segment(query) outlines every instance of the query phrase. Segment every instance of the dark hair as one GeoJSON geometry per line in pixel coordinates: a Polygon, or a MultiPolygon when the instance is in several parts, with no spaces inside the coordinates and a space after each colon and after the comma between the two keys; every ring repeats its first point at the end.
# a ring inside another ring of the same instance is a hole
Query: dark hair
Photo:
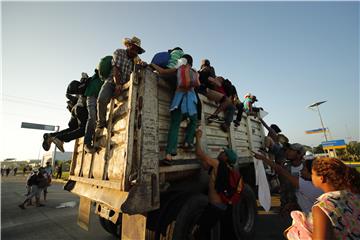
{"type": "Polygon", "coordinates": [[[169,48],[168,53],[171,53],[172,51],[179,50],[183,51],[183,49],[179,47],[174,47],[176,48],[170,49],[169,48]]]}
{"type": "Polygon", "coordinates": [[[360,193],[360,173],[354,168],[349,167],[344,164],[341,160],[335,158],[325,157],[316,158],[312,164],[312,168],[318,176],[323,176],[336,190],[340,190],[345,189],[349,190],[353,193],[358,194],[360,193]]]}
{"type": "Polygon", "coordinates": [[[208,59],[204,59],[204,65],[206,66],[210,66],[210,61],[208,59]]]}
{"type": "Polygon", "coordinates": [[[277,133],[280,133],[281,131],[281,129],[275,124],[271,124],[270,127],[271,128],[277,133]]]}
{"type": "Polygon", "coordinates": [[[186,54],[181,57],[184,58],[187,60],[187,65],[188,63],[191,67],[193,65],[193,61],[192,57],[188,54],[186,54]]]}
{"type": "Polygon", "coordinates": [[[75,80],[74,80],[72,81],[71,81],[67,88],[67,89],[66,93],[69,94],[78,94],[79,89],[78,91],[78,89],[81,83],[79,81],[75,80]]]}

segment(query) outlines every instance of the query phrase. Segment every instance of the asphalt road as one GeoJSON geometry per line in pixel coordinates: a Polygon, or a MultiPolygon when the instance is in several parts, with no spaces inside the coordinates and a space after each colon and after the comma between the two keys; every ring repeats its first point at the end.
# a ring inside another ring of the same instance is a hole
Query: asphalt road
{"type": "Polygon", "coordinates": [[[77,214],[79,201],[78,197],[62,189],[63,184],[54,182],[48,190],[48,200],[43,202],[46,206],[37,208],[33,206],[29,206],[24,211],[17,206],[25,199],[24,195],[25,191],[25,177],[21,176],[10,176],[8,177],[2,177],[1,182],[1,239],[12,240],[38,240],[69,240],[74,239],[78,240],[91,239],[99,239],[110,240],[117,239],[108,233],[101,227],[97,216],[93,212],[90,221],[90,225],[88,233],[77,225],[77,214]],[[76,201],[76,206],[72,208],[55,208],[63,202],[76,201]]]}
{"type": "MultiPolygon", "coordinates": [[[[24,195],[25,191],[25,177],[21,176],[1,177],[1,239],[12,240],[40,239],[43,240],[68,240],[72,239],[81,240],[86,239],[88,240],[97,239],[111,240],[119,238],[114,237],[105,231],[99,223],[98,217],[93,213],[91,213],[89,231],[85,231],[77,225],[77,219],[79,198],[76,196],[62,189],[63,184],[54,182],[50,188],[49,186],[48,200],[43,203],[47,206],[37,208],[33,206],[29,206],[24,211],[17,206],[25,199],[24,195]],[[76,201],[76,206],[72,208],[55,208],[62,203],[71,201],[76,201]]],[[[274,206],[270,212],[266,213],[259,208],[258,220],[256,224],[256,240],[265,239],[263,240],[282,239],[282,231],[286,228],[286,224],[276,213],[278,209],[279,201],[278,197],[273,197],[272,202],[272,206],[274,206]]]]}

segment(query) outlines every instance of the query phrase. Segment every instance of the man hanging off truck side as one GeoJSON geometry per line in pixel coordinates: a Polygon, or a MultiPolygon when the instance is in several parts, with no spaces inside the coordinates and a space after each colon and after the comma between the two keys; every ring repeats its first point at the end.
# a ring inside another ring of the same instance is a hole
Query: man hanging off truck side
{"type": "MultiPolygon", "coordinates": [[[[71,113],[71,118],[68,124],[68,128],[58,132],[48,133],[43,134],[43,141],[42,146],[45,151],[47,151],[50,149],[51,143],[54,143],[60,151],[64,152],[63,143],[82,137],[85,133],[85,128],[87,120],[88,115],[85,103],[85,98],[83,95],[85,91],[86,87],[85,81],[81,81],[73,80],[68,86],[66,93],[66,97],[69,99],[67,108],[71,113]]],[[[81,74],[83,75],[82,79],[86,79],[85,74],[81,74]]]]}
{"type": "Polygon", "coordinates": [[[199,224],[198,237],[200,240],[210,239],[210,229],[225,215],[228,205],[234,204],[239,200],[240,194],[244,186],[243,180],[238,174],[237,177],[235,186],[230,186],[228,181],[230,174],[236,172],[232,167],[238,159],[236,152],[231,149],[225,149],[219,153],[217,159],[214,159],[205,154],[202,150],[200,140],[203,132],[199,129],[196,132],[196,155],[198,159],[200,159],[205,169],[208,169],[210,175],[208,193],[209,204],[202,215],[198,223],[199,224]],[[236,188],[234,190],[230,187],[236,188]]]}

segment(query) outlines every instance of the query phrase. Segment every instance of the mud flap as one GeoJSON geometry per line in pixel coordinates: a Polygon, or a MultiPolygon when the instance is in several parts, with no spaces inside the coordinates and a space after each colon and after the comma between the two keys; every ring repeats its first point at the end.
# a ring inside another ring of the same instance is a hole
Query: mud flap
{"type": "Polygon", "coordinates": [[[149,194],[148,185],[144,182],[135,185],[130,189],[129,194],[125,202],[122,204],[121,209],[122,212],[131,215],[143,213],[149,210],[148,206],[144,201],[144,199],[148,199],[147,195],[149,194]]]}
{"type": "Polygon", "coordinates": [[[89,198],[81,197],[80,198],[79,211],[78,218],[77,222],[80,227],[87,231],[88,231],[90,216],[91,201],[89,198]]]}
{"type": "Polygon", "coordinates": [[[134,215],[122,214],[122,228],[121,239],[124,240],[135,240],[133,239],[140,240],[145,240],[146,226],[146,216],[139,214],[134,215]]]}

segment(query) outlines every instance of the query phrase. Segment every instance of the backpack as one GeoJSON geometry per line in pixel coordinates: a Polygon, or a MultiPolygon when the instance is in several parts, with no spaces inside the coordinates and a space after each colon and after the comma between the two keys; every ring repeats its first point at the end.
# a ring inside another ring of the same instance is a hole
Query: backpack
{"type": "Polygon", "coordinates": [[[234,169],[230,168],[232,169],[229,169],[228,180],[228,186],[218,193],[223,203],[228,204],[234,205],[239,202],[241,196],[241,192],[243,190],[244,186],[244,182],[242,181],[242,177],[238,171],[234,169]],[[241,184],[240,189],[241,187],[241,191],[239,192],[237,190],[239,184],[241,184]]]}
{"type": "Polygon", "coordinates": [[[106,56],[102,58],[99,63],[98,68],[100,78],[103,80],[107,79],[110,75],[112,71],[112,61],[113,57],[111,56],[106,56]]]}
{"type": "Polygon", "coordinates": [[[27,180],[27,186],[31,186],[35,184],[36,184],[37,176],[36,174],[32,174],[27,180]]]}
{"type": "Polygon", "coordinates": [[[229,97],[230,97],[234,95],[236,90],[234,92],[234,88],[230,80],[226,79],[225,79],[223,83],[223,87],[225,91],[226,96],[229,97]]]}
{"type": "Polygon", "coordinates": [[[188,91],[192,88],[197,86],[197,77],[195,76],[197,73],[191,69],[191,67],[187,65],[183,65],[179,67],[177,71],[177,89],[188,91]]]}
{"type": "Polygon", "coordinates": [[[155,64],[163,68],[166,68],[169,62],[170,58],[170,53],[168,52],[158,52],[160,53],[156,53],[151,61],[151,63],[155,64]]]}

